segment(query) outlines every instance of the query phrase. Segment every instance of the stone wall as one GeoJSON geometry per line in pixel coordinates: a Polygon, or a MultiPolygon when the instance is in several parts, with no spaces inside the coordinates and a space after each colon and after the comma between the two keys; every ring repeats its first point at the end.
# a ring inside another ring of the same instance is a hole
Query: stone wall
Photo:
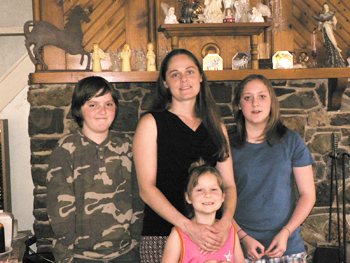
{"type": "MultiPolygon", "coordinates": [[[[314,173],[317,195],[316,205],[310,215],[302,226],[302,234],[310,256],[309,260],[311,263],[312,255],[318,242],[325,242],[328,237],[328,225],[330,190],[331,159],[329,155],[332,149],[331,138],[333,132],[339,140],[339,152],[349,152],[350,140],[350,91],[345,91],[341,110],[334,112],[327,111],[327,79],[315,80],[299,80],[273,81],[280,102],[283,119],[287,126],[297,131],[305,140],[316,162],[314,166],[314,173]]],[[[49,251],[51,246],[52,231],[48,222],[46,210],[46,174],[50,154],[58,139],[64,134],[78,128],[70,114],[70,101],[74,84],[63,84],[57,85],[51,84],[49,85],[31,85],[28,94],[28,99],[31,106],[29,121],[29,132],[31,140],[31,152],[32,176],[35,187],[34,192],[34,208],[33,212],[35,217],[34,228],[35,233],[38,238],[38,251],[49,251]]],[[[119,115],[112,128],[132,135],[136,128],[139,117],[150,107],[152,95],[156,83],[113,83],[119,92],[120,108],[119,115]]],[[[233,124],[232,109],[233,89],[239,82],[233,81],[231,82],[210,82],[210,86],[216,101],[220,108],[223,119],[229,129],[233,124]]],[[[346,175],[347,181],[346,192],[347,204],[350,200],[350,176],[346,175]]],[[[341,170],[341,162],[339,158],[337,162],[339,174],[341,170]]],[[[343,194],[341,179],[339,185],[340,194],[343,194]]],[[[344,170],[349,171],[348,160],[344,170]]],[[[331,239],[336,240],[334,229],[331,239]]],[[[350,240],[350,231],[348,231],[348,240],[350,240]]],[[[333,223],[338,219],[334,216],[333,223]]],[[[332,228],[336,229],[334,224],[332,228]]]]}

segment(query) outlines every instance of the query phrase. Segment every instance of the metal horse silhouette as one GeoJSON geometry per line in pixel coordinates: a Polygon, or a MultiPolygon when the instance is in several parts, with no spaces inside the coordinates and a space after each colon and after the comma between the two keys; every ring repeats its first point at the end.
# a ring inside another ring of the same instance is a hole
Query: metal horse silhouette
{"type": "Polygon", "coordinates": [[[79,6],[77,6],[69,12],[66,25],[64,30],[61,30],[48,22],[44,21],[27,21],[24,26],[25,44],[31,59],[34,64],[41,62],[45,70],[49,69],[40,55],[39,50],[42,47],[46,45],[53,45],[64,50],[73,55],[81,54],[80,64],[82,65],[84,60],[84,55],[87,55],[88,60],[86,69],[90,69],[90,58],[91,56],[89,52],[85,51],[81,44],[83,37],[83,33],[80,22],[83,19],[87,23],[91,21],[85,11],[79,6]],[[33,44],[34,46],[33,50],[29,49],[33,44]]]}

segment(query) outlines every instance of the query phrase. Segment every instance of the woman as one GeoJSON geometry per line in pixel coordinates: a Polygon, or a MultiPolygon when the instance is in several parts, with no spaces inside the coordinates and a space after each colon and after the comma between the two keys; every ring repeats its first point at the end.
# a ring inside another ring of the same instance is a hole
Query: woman
{"type": "Polygon", "coordinates": [[[178,49],[169,53],[162,63],[157,84],[156,96],[152,111],[141,118],[136,131],[133,143],[134,158],[140,191],[140,195],[146,204],[141,246],[141,257],[143,262],[160,262],[166,239],[174,225],[183,231],[195,243],[204,251],[211,252],[218,250],[226,240],[234,212],[236,193],[228,138],[226,128],[222,122],[209,88],[203,71],[197,59],[188,50],[178,49]],[[202,157],[207,163],[217,168],[223,176],[226,195],[223,216],[214,226],[209,226],[195,223],[184,216],[184,205],[183,194],[190,164],[202,157]]]}
{"type": "Polygon", "coordinates": [[[321,13],[320,17],[313,16],[318,22],[319,20],[319,25],[318,30],[322,30],[323,37],[325,42],[326,54],[325,67],[345,67],[345,62],[341,55],[341,50],[338,46],[333,32],[336,28],[337,22],[334,11],[331,10],[329,5],[326,1],[323,5],[322,15],[321,13]]]}
{"type": "Polygon", "coordinates": [[[232,136],[232,156],[237,188],[237,208],[234,218],[234,222],[245,254],[246,262],[262,260],[258,262],[306,262],[306,255],[302,239],[299,232],[299,228],[310,212],[316,199],[312,165],[314,161],[301,136],[294,131],[289,129],[282,124],[279,111],[279,104],[272,85],[263,75],[250,75],[235,89],[233,107],[234,115],[237,125],[232,136]],[[294,183],[296,183],[300,196],[295,206],[294,183]]]}

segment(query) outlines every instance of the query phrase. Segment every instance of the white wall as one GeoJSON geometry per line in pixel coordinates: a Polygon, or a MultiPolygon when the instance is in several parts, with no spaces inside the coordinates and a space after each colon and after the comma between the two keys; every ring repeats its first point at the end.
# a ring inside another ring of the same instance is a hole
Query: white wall
{"type": "MultiPolygon", "coordinates": [[[[31,176],[30,161],[30,145],[28,129],[29,104],[27,101],[27,96],[28,86],[24,86],[22,91],[0,112],[0,119],[8,119],[9,123],[10,162],[10,166],[12,199],[12,211],[15,217],[18,221],[18,226],[19,230],[33,230],[34,217],[33,216],[33,185],[31,176]]],[[[32,20],[32,0],[1,0],[0,19],[0,27],[22,27],[27,20],[32,20]]],[[[11,67],[26,51],[24,44],[24,36],[0,36],[0,77],[8,71],[11,67]]],[[[29,72],[23,75],[28,76],[29,72]]],[[[8,89],[13,88],[9,86],[8,89]]]]}

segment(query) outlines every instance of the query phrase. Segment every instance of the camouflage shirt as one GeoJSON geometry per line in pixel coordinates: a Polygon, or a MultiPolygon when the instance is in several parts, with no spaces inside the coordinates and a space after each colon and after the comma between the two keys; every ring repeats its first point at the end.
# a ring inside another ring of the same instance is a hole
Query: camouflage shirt
{"type": "Polygon", "coordinates": [[[99,145],[85,136],[81,130],[65,136],[58,141],[58,145],[52,153],[47,178],[47,209],[50,223],[54,233],[53,250],[56,262],[73,262],[73,258],[102,259],[112,259],[126,253],[138,245],[141,235],[144,204],[139,196],[135,170],[132,163],[132,141],[129,136],[120,134],[111,130],[105,141],[99,145]]]}

